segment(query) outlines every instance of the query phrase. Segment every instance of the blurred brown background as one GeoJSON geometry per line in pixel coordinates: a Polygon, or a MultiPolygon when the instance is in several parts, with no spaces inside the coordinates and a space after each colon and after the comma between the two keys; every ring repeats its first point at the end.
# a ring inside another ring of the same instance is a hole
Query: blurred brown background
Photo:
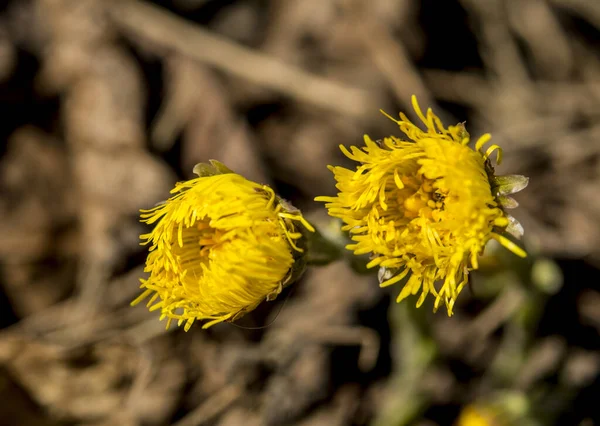
{"type": "Polygon", "coordinates": [[[465,407],[497,406],[506,419],[520,425],[595,425],[599,392],[600,266],[600,3],[596,0],[184,0],[145,1],[85,0],[4,0],[0,12],[0,424],[9,426],[128,425],[341,425],[452,425],[465,407]],[[454,318],[431,314],[431,301],[417,312],[412,299],[397,306],[394,302],[399,287],[380,290],[373,274],[358,274],[346,260],[310,269],[300,282],[235,325],[222,324],[207,330],[166,330],[156,314],[127,304],[136,296],[146,251],[138,245],[138,210],[165,199],[175,180],[189,178],[194,164],[214,158],[251,179],[270,184],[320,226],[328,226],[322,207],[312,197],[336,192],[327,164],[347,164],[337,145],[361,144],[363,133],[377,139],[400,131],[377,110],[410,112],[411,93],[450,124],[465,120],[473,137],[489,131],[506,152],[500,172],[530,175],[530,186],[517,197],[521,205],[514,214],[523,223],[529,258],[523,262],[491,247],[471,288],[462,292],[454,318]]]}

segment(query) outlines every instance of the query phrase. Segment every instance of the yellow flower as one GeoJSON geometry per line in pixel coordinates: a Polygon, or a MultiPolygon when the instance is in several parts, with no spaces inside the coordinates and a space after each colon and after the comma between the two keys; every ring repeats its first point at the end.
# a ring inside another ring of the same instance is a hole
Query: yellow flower
{"type": "Polygon", "coordinates": [[[476,407],[472,405],[467,405],[461,412],[454,426],[499,426],[497,411],[487,407],[476,407]]]}
{"type": "Polygon", "coordinates": [[[188,330],[195,320],[210,320],[203,325],[203,329],[221,321],[232,321],[252,310],[265,299],[272,300],[304,270],[303,243],[302,226],[311,231],[315,231],[296,209],[277,197],[271,188],[248,180],[215,161],[211,161],[212,166],[200,163],[194,170],[200,177],[176,184],[171,193],[175,194],[165,202],[149,210],[143,210],[141,215],[143,223],[156,224],[153,232],[141,236],[150,247],[145,269],[150,274],[149,278],[140,280],[145,291],[131,304],[134,305],[152,295],[147,305],[151,311],[161,309],[161,320],[168,317],[167,328],[174,318],[188,330]]]}
{"type": "Polygon", "coordinates": [[[517,202],[506,196],[524,188],[528,179],[522,176],[495,176],[490,157],[495,151],[497,164],[501,159],[501,149],[495,144],[484,151],[483,147],[492,137],[487,133],[475,143],[475,150],[469,147],[470,138],[463,124],[445,128],[438,117],[429,109],[425,117],[413,95],[412,101],[415,111],[426,127],[425,132],[415,125],[403,114],[395,121],[409,140],[391,136],[376,142],[365,136],[365,147],[340,148],[346,156],[361,164],[354,170],[330,166],[340,191],[336,197],[317,197],[316,201],[324,201],[331,216],[342,218],[355,244],[346,246],[357,255],[371,253],[369,268],[379,267],[380,286],[389,286],[411,275],[397,298],[398,302],[421,291],[417,306],[423,303],[428,293],[435,295],[434,312],[443,299],[450,316],[458,294],[467,283],[469,270],[477,269],[479,256],[490,239],[494,239],[517,255],[525,257],[526,253],[504,235],[505,231],[517,236],[522,235],[522,226],[503,209],[515,207],[517,202]],[[434,286],[438,282],[442,283],[439,289],[434,286]]]}

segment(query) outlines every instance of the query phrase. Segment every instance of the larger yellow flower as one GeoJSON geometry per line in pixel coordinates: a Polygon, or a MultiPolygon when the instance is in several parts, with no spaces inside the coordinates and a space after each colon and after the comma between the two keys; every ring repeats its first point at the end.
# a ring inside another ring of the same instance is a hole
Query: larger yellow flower
{"type": "Polygon", "coordinates": [[[521,176],[495,177],[490,156],[497,152],[497,162],[501,161],[501,150],[496,144],[483,151],[483,147],[491,137],[488,133],[475,142],[475,150],[469,147],[470,137],[462,123],[446,129],[430,108],[424,116],[414,96],[412,100],[415,111],[426,127],[425,132],[415,125],[403,114],[395,121],[409,140],[404,140],[391,136],[375,143],[365,135],[365,147],[360,149],[353,146],[350,151],[340,146],[345,155],[360,164],[355,170],[330,166],[340,191],[336,197],[317,197],[316,200],[325,202],[331,216],[342,218],[355,243],[347,246],[357,255],[371,253],[372,258],[367,267],[380,267],[380,286],[389,286],[411,275],[397,298],[398,302],[410,295],[422,291],[416,305],[421,306],[429,292],[435,296],[434,311],[444,301],[450,316],[457,296],[468,281],[469,270],[478,268],[478,259],[489,239],[495,239],[517,255],[525,257],[525,252],[502,234],[504,230],[520,236],[523,228],[502,209],[512,207],[517,203],[506,196],[525,187],[528,179],[521,176]]]}
{"type": "Polygon", "coordinates": [[[218,162],[211,162],[212,166],[200,164],[194,170],[200,177],[177,184],[171,192],[175,195],[155,208],[143,211],[141,216],[144,222],[156,225],[152,232],[141,236],[150,247],[145,269],[150,275],[140,286],[146,290],[131,304],[135,305],[152,294],[148,304],[151,311],[161,309],[161,319],[168,318],[167,328],[174,318],[188,330],[195,320],[209,320],[202,328],[224,321],[233,321],[254,308],[265,299],[272,300],[304,269],[301,226],[313,232],[312,226],[305,221],[299,211],[277,197],[271,188],[248,180],[232,172],[218,162]]]}

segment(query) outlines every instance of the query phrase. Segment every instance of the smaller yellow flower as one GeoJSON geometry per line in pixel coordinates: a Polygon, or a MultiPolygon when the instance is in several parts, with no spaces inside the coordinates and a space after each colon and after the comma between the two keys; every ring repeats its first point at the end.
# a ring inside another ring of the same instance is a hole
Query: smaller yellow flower
{"type": "Polygon", "coordinates": [[[248,180],[215,161],[211,161],[211,165],[199,164],[194,168],[197,178],[176,184],[171,193],[175,194],[165,202],[149,210],[142,210],[142,221],[156,226],[152,232],[141,236],[150,247],[144,271],[151,273],[149,278],[140,280],[145,291],[131,303],[135,305],[150,296],[147,306],[152,311],[161,309],[161,320],[168,317],[167,328],[174,318],[187,331],[196,320],[208,320],[202,328],[224,321],[233,321],[253,309],[264,300],[272,300],[289,284],[299,277],[305,267],[303,230],[315,231],[298,210],[276,196],[271,188],[248,180]]]}
{"type": "Polygon", "coordinates": [[[375,142],[365,135],[365,147],[340,148],[347,157],[359,163],[355,170],[330,166],[340,191],[336,197],[317,197],[316,201],[325,201],[330,215],[342,219],[346,225],[341,229],[349,231],[355,244],[346,246],[357,255],[371,253],[369,268],[379,267],[380,286],[385,287],[409,277],[396,301],[421,292],[416,305],[421,306],[429,292],[435,296],[434,312],[443,300],[450,316],[458,294],[467,283],[469,271],[478,268],[478,259],[489,239],[494,239],[519,256],[527,256],[524,251],[503,234],[507,232],[519,237],[522,233],[522,226],[504,210],[516,206],[516,202],[507,196],[525,187],[528,181],[524,176],[495,176],[490,157],[496,151],[497,164],[501,159],[501,148],[494,144],[484,151],[484,146],[491,138],[490,134],[483,135],[475,144],[475,149],[469,148],[470,137],[463,124],[446,128],[430,108],[424,116],[414,96],[412,100],[415,111],[427,129],[418,128],[403,114],[395,121],[408,140],[391,136],[375,142]]]}
{"type": "Polygon", "coordinates": [[[454,426],[503,426],[499,421],[497,410],[483,406],[467,405],[469,406],[464,407],[459,416],[454,426]]]}

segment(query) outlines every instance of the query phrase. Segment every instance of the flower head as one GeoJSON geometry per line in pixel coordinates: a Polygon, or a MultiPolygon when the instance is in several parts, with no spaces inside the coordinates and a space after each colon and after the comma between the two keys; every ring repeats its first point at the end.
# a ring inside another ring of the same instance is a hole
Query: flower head
{"type": "Polygon", "coordinates": [[[330,166],[340,191],[336,197],[317,197],[316,200],[325,202],[331,216],[341,218],[355,243],[346,246],[357,255],[371,253],[370,268],[379,267],[380,286],[385,287],[410,276],[397,298],[398,302],[410,295],[421,292],[416,306],[421,306],[429,292],[435,296],[434,311],[444,301],[450,316],[457,296],[468,281],[469,270],[477,269],[479,256],[490,239],[494,239],[519,256],[526,256],[525,252],[504,235],[505,231],[520,236],[523,228],[503,209],[516,206],[516,201],[506,196],[526,187],[527,178],[520,176],[495,177],[491,159],[492,154],[496,153],[496,163],[500,163],[502,151],[496,144],[484,149],[491,136],[485,133],[475,144],[475,149],[469,148],[470,137],[463,124],[445,128],[440,119],[429,109],[424,116],[413,95],[412,103],[426,130],[417,127],[403,114],[395,121],[408,140],[391,136],[376,142],[365,136],[365,147],[340,148],[347,157],[359,163],[356,170],[330,166]]]}
{"type": "Polygon", "coordinates": [[[500,426],[503,424],[499,420],[498,410],[485,406],[468,405],[462,409],[460,414],[454,426],[500,426]]]}
{"type": "Polygon", "coordinates": [[[149,210],[142,211],[142,221],[155,226],[152,232],[141,236],[150,247],[145,269],[150,275],[148,279],[141,279],[141,287],[146,289],[132,304],[133,306],[151,295],[148,305],[151,311],[161,309],[161,319],[168,318],[167,328],[174,318],[188,330],[195,320],[208,320],[204,328],[223,321],[232,321],[252,310],[265,299],[272,300],[304,270],[303,245],[303,228],[313,231],[312,226],[304,220],[300,212],[276,196],[271,188],[248,180],[215,161],[211,161],[212,165],[198,164],[194,170],[200,177],[177,184],[171,192],[173,196],[163,203],[149,210]]]}

